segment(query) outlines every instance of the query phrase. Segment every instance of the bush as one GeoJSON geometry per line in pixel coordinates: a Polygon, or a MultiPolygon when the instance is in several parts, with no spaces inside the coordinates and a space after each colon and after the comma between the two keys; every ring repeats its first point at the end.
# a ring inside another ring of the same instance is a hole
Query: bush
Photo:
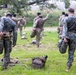
{"type": "MultiPolygon", "coordinates": [[[[54,11],[50,11],[50,13],[49,17],[44,26],[46,27],[57,26],[58,26],[58,22],[60,21],[58,21],[62,11],[58,10],[52,10],[54,11]]],[[[26,16],[26,22],[27,22],[26,26],[28,27],[33,25],[33,20],[36,16],[36,13],[38,12],[31,11],[31,14],[29,11],[27,16],[27,14],[23,14],[26,16]]],[[[6,11],[7,14],[8,10],[2,10],[4,9],[0,10],[0,15],[3,16],[6,11]]],[[[46,15],[46,11],[41,11],[41,12],[43,15],[44,18],[46,15]]]]}
{"type": "Polygon", "coordinates": [[[51,26],[49,27],[54,26],[58,26],[59,19],[59,15],[55,14],[50,14],[48,19],[45,24],[46,27],[48,27],[51,26]]]}
{"type": "MultiPolygon", "coordinates": [[[[49,16],[49,17],[44,26],[46,27],[57,26],[58,26],[59,18],[61,14],[61,11],[52,11],[49,16]]],[[[28,15],[29,16],[25,18],[27,18],[27,26],[32,26],[33,24],[33,20],[36,16],[36,14],[32,14],[32,13],[28,15]]],[[[46,17],[45,13],[40,12],[43,14],[43,17],[46,17]]]]}

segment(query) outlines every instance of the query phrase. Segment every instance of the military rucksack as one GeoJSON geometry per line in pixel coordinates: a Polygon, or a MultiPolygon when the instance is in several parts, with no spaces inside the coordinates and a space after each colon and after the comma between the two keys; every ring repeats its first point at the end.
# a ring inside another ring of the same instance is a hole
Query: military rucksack
{"type": "Polygon", "coordinates": [[[66,53],[67,48],[68,44],[67,42],[64,42],[64,40],[62,40],[59,42],[58,43],[59,52],[62,54],[66,53]]]}
{"type": "Polygon", "coordinates": [[[36,69],[40,69],[45,67],[45,64],[48,56],[46,54],[46,56],[39,58],[41,57],[36,57],[32,59],[32,67],[36,69]]]}

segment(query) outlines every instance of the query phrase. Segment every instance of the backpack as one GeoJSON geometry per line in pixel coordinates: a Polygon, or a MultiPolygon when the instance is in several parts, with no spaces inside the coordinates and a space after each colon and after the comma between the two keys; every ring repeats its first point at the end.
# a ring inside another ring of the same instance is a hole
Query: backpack
{"type": "Polygon", "coordinates": [[[46,56],[39,58],[41,57],[36,57],[32,59],[32,67],[36,69],[41,69],[45,67],[45,64],[48,56],[46,54],[46,56]]]}
{"type": "Polygon", "coordinates": [[[59,52],[62,54],[66,53],[67,48],[68,44],[66,41],[65,43],[63,39],[59,42],[58,43],[59,52]]]}

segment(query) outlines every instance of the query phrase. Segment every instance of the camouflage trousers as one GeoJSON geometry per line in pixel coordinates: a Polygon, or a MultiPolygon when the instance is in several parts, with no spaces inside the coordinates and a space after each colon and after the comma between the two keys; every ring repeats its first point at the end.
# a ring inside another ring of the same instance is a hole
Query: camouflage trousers
{"type": "Polygon", "coordinates": [[[3,52],[3,40],[0,39],[0,54],[4,53],[3,52]]]}
{"type": "Polygon", "coordinates": [[[68,48],[69,46],[68,51],[68,59],[67,66],[71,67],[72,65],[72,63],[74,59],[74,54],[76,46],[76,34],[75,33],[71,33],[69,31],[67,36],[69,37],[68,42],[68,48]]]}
{"type": "Polygon", "coordinates": [[[13,41],[12,39],[13,43],[13,46],[15,46],[17,42],[17,32],[16,30],[13,34],[13,39],[12,37],[13,41]]]}
{"type": "MultiPolygon", "coordinates": [[[[4,38],[2,43],[3,43],[2,53],[4,48],[4,54],[2,67],[5,68],[7,68],[8,64],[10,61],[10,53],[12,49],[12,44],[10,39],[5,40],[4,38]]],[[[1,47],[1,46],[0,45],[0,47],[1,47]]]]}
{"type": "Polygon", "coordinates": [[[42,30],[43,29],[38,28],[35,29],[37,30],[32,31],[31,35],[31,39],[32,38],[36,36],[36,43],[37,47],[39,47],[41,36],[40,37],[42,30]]]}
{"type": "Polygon", "coordinates": [[[67,66],[70,67],[72,66],[72,63],[74,59],[74,54],[76,46],[76,34],[75,33],[71,33],[69,31],[67,37],[69,38],[67,40],[69,41],[66,43],[63,42],[65,41],[62,41],[58,44],[60,44],[59,47],[60,54],[61,52],[63,54],[64,52],[65,54],[68,46],[68,59],[67,66]]]}
{"type": "Polygon", "coordinates": [[[22,36],[22,34],[23,26],[20,26],[18,27],[20,32],[20,36],[22,36]]]}

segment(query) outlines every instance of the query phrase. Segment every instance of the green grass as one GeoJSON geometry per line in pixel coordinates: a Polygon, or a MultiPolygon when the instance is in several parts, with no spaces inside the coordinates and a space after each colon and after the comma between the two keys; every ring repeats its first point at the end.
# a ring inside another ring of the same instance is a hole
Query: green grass
{"type": "MultiPolygon", "coordinates": [[[[41,43],[40,48],[36,48],[36,47],[35,45],[31,45],[30,43],[32,39],[30,37],[30,33],[31,32],[27,31],[27,39],[23,40],[22,41],[20,37],[18,34],[17,46],[13,48],[12,52],[11,53],[11,58],[18,58],[18,59],[20,63],[21,64],[16,64],[15,66],[11,67],[9,66],[7,70],[2,71],[1,68],[1,66],[0,67],[0,75],[75,75],[76,71],[76,59],[75,57],[75,62],[74,60],[73,65],[70,71],[68,72],[64,71],[66,70],[66,66],[67,58],[68,54],[67,53],[63,54],[60,54],[59,50],[58,52],[57,43],[58,42],[57,33],[55,32],[45,32],[45,36],[42,40],[41,38],[41,43]],[[31,68],[30,64],[31,64],[33,56],[34,57],[38,56],[40,57],[45,55],[48,55],[48,57],[45,68],[44,68],[40,70],[31,68]]],[[[3,56],[3,55],[4,54],[0,55],[0,58],[4,57],[3,56]]],[[[0,61],[0,65],[2,65],[2,64],[0,61]]],[[[75,56],[76,57],[76,53],[75,56]]]]}

